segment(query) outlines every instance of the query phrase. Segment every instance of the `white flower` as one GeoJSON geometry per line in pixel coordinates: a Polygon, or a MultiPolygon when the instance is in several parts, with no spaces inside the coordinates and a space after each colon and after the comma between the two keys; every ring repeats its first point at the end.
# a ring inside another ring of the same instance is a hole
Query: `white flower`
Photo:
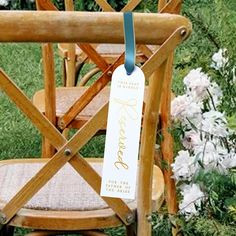
{"type": "Polygon", "coordinates": [[[227,122],[225,118],[223,113],[217,111],[211,110],[210,111],[203,114],[202,127],[202,129],[203,131],[215,136],[221,137],[225,137],[228,135],[227,126],[227,122]]]}
{"type": "Polygon", "coordinates": [[[236,66],[234,66],[232,70],[233,78],[232,80],[233,86],[236,82],[236,66]]]}
{"type": "Polygon", "coordinates": [[[212,56],[212,61],[213,61],[211,65],[211,68],[212,66],[215,70],[219,70],[221,69],[225,66],[228,61],[228,58],[225,57],[226,51],[228,50],[224,49],[219,49],[219,51],[212,56]]]}
{"type": "Polygon", "coordinates": [[[194,151],[195,155],[195,161],[201,161],[201,163],[204,167],[206,169],[217,169],[220,159],[220,157],[218,153],[217,146],[213,143],[215,142],[207,141],[206,141],[203,146],[200,146],[196,147],[194,151]]]}
{"type": "Polygon", "coordinates": [[[182,143],[185,148],[188,149],[193,149],[193,148],[202,144],[202,141],[200,137],[200,134],[194,131],[195,130],[192,130],[185,132],[185,135],[182,143]]]}
{"type": "Polygon", "coordinates": [[[7,6],[9,1],[7,0],[0,0],[0,6],[7,6]]]}
{"type": "Polygon", "coordinates": [[[184,84],[186,85],[187,89],[187,93],[192,95],[191,96],[197,101],[202,101],[208,95],[207,90],[210,86],[210,80],[207,74],[203,73],[201,68],[197,68],[190,71],[188,75],[184,78],[184,84]]]}
{"type": "Polygon", "coordinates": [[[186,185],[182,186],[182,188],[181,195],[183,196],[183,200],[181,202],[179,206],[180,210],[180,212],[184,214],[188,217],[192,216],[193,215],[197,215],[198,213],[196,207],[199,207],[205,196],[203,192],[200,189],[199,185],[195,184],[191,184],[193,185],[186,185]]]}
{"type": "Polygon", "coordinates": [[[213,108],[213,106],[212,102],[213,102],[215,107],[217,107],[221,101],[221,99],[223,95],[221,88],[219,87],[217,83],[213,82],[212,81],[209,88],[209,92],[211,96],[213,101],[210,102],[210,107],[213,108]]]}
{"type": "Polygon", "coordinates": [[[187,120],[188,119],[195,123],[194,121],[195,121],[196,119],[198,124],[200,117],[201,119],[201,104],[197,104],[193,99],[193,98],[187,95],[181,95],[183,96],[179,96],[174,99],[171,104],[171,114],[173,119],[182,121],[183,122],[188,123],[187,120]]]}
{"type": "Polygon", "coordinates": [[[236,153],[232,151],[231,152],[226,154],[227,155],[222,155],[222,157],[220,159],[220,163],[222,167],[222,168],[227,169],[231,168],[236,167],[236,153]]]}
{"type": "Polygon", "coordinates": [[[194,158],[191,156],[190,156],[188,151],[182,151],[184,150],[180,151],[179,151],[174,163],[172,164],[171,165],[173,169],[174,177],[177,181],[180,180],[190,180],[191,178],[197,170],[197,169],[194,163],[194,158]]]}

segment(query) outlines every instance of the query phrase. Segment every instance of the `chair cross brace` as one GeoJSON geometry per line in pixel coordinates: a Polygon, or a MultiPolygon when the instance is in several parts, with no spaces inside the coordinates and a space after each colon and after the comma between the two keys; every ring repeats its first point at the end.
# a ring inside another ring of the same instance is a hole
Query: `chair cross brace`
{"type": "MultiPolygon", "coordinates": [[[[17,212],[27,202],[54,176],[68,161],[72,166],[90,185],[98,194],[100,193],[101,177],[93,169],[77,152],[101,127],[106,122],[107,110],[108,104],[104,105],[95,116],[88,121],[68,142],[63,136],[31,102],[15,84],[9,79],[5,73],[1,70],[0,73],[0,86],[12,100],[25,114],[47,139],[51,141],[52,145],[56,147],[58,151],[45,165],[6,205],[3,209],[1,214],[4,216],[6,221],[1,223],[7,223],[17,212]]],[[[131,222],[127,223],[127,218],[134,214],[123,201],[124,200],[103,197],[103,199],[116,213],[125,224],[130,224],[131,222]]]]}
{"type": "MultiPolygon", "coordinates": [[[[91,101],[101,90],[103,88],[107,85],[111,78],[112,73],[117,66],[123,63],[124,55],[123,53],[113,64],[106,69],[106,70],[95,83],[88,88],[84,93],[71,107],[58,121],[58,124],[61,129],[65,129],[73,120],[91,101]]],[[[178,43],[179,36],[183,37],[185,30],[182,26],[174,32],[156,51],[145,63],[141,68],[146,76],[147,80],[155,70],[155,68],[159,66],[166,60],[169,55],[174,49],[178,43]]]]}
{"type": "MultiPolygon", "coordinates": [[[[121,11],[122,12],[129,11],[133,11],[136,7],[141,1],[142,0],[130,0],[124,7],[121,11]]],[[[111,6],[106,0],[95,0],[96,3],[101,7],[103,11],[115,11],[111,6]]]]}
{"type": "MultiPolygon", "coordinates": [[[[108,103],[107,103],[80,129],[76,133],[68,142],[63,136],[55,127],[31,102],[24,94],[8,77],[1,69],[0,71],[0,87],[25,114],[31,121],[51,143],[58,151],[36,174],[6,205],[1,212],[2,220],[4,224],[8,223],[11,219],[23,206],[27,202],[60,170],[68,161],[72,166],[88,183],[99,195],[101,183],[101,178],[97,173],[77,152],[106,122],[107,117],[108,103]]],[[[148,77],[152,74],[156,67],[161,65],[178,44],[180,44],[185,38],[186,27],[180,27],[175,31],[157,51],[144,65],[142,68],[146,77],[148,77]]],[[[134,214],[124,202],[124,200],[105,197],[103,199],[126,225],[129,225],[134,220],[130,220],[130,218],[134,219],[134,214]]]]}

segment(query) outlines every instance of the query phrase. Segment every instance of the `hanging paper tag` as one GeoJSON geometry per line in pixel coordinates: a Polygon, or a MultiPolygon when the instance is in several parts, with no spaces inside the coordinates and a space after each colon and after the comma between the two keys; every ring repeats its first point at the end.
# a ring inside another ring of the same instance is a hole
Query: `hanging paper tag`
{"type": "Polygon", "coordinates": [[[102,179],[101,196],[116,197],[128,199],[135,199],[135,193],[138,161],[139,145],[141,125],[142,111],[144,93],[145,83],[145,78],[143,72],[139,67],[135,66],[135,68],[131,75],[127,75],[124,65],[120,65],[114,72],[112,78],[110,97],[108,116],[105,150],[102,179]]]}

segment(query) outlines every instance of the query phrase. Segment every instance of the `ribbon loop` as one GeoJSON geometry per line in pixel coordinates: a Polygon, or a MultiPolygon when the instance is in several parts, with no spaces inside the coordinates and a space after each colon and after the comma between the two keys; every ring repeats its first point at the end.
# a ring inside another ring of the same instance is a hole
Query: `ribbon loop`
{"type": "Polygon", "coordinates": [[[134,29],[133,16],[132,12],[125,12],[124,15],[124,27],[125,45],[125,68],[128,75],[131,75],[135,67],[136,50],[135,43],[135,34],[134,29]]]}

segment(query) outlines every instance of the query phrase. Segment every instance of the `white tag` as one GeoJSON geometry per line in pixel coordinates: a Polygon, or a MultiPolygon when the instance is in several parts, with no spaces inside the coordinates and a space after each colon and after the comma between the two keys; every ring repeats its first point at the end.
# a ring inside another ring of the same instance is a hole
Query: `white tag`
{"type": "Polygon", "coordinates": [[[125,199],[135,199],[135,194],[136,182],[138,161],[139,145],[141,125],[142,111],[144,93],[145,83],[145,78],[143,72],[139,67],[135,66],[135,68],[131,75],[127,75],[124,65],[120,65],[113,73],[112,78],[108,116],[105,150],[102,179],[101,196],[124,198],[125,199]]]}

